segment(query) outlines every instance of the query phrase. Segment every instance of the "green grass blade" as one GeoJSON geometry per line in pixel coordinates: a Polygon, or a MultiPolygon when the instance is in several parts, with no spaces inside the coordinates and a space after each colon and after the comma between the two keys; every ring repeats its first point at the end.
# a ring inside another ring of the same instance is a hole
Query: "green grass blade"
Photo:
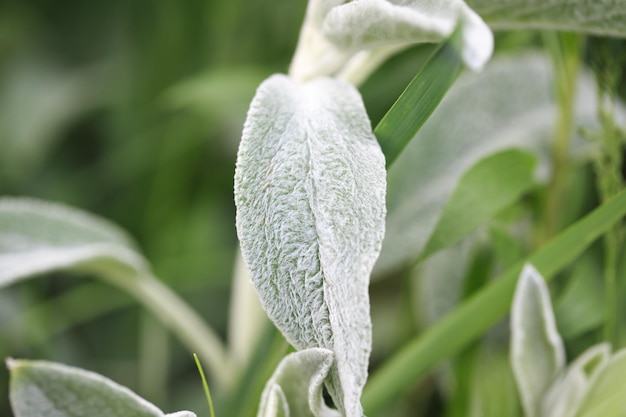
{"type": "Polygon", "coordinates": [[[203,369],[197,354],[194,353],[193,356],[201,378],[203,387],[208,404],[210,412],[210,417],[215,417],[213,402],[203,369]]]}
{"type": "Polygon", "coordinates": [[[385,155],[387,167],[390,167],[405,147],[413,138],[435,109],[460,73],[463,67],[463,63],[459,48],[456,44],[456,33],[450,40],[441,46],[418,73],[376,127],[374,132],[385,155]]]}
{"type": "MultiPolygon", "coordinates": [[[[435,325],[411,341],[372,375],[365,389],[363,397],[363,405],[366,416],[375,416],[400,393],[435,365],[458,352],[481,335],[503,317],[509,310],[518,276],[524,263],[521,261],[506,270],[499,278],[455,309],[435,325]]],[[[626,191],[622,191],[613,198],[561,233],[553,240],[525,261],[532,263],[546,279],[550,279],[582,253],[587,247],[626,215],[626,191]]]]}

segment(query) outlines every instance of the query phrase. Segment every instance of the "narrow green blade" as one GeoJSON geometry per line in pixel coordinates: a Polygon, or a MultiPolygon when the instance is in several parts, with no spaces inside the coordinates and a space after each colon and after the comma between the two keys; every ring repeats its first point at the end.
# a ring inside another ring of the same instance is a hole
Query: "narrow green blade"
{"type": "MultiPolygon", "coordinates": [[[[491,284],[460,305],[437,324],[411,341],[371,376],[363,394],[363,407],[366,415],[375,416],[387,404],[417,379],[442,360],[455,354],[475,340],[498,321],[509,311],[516,283],[524,262],[519,262],[507,270],[491,284]]],[[[626,215],[626,189],[561,233],[554,240],[527,259],[546,279],[550,279],[582,253],[587,247],[626,215]]]]}
{"type": "Polygon", "coordinates": [[[459,48],[456,41],[458,35],[454,34],[447,42],[443,44],[427,62],[375,128],[374,132],[385,155],[387,167],[390,167],[405,147],[413,138],[439,104],[460,73],[463,67],[463,63],[459,48]]]}

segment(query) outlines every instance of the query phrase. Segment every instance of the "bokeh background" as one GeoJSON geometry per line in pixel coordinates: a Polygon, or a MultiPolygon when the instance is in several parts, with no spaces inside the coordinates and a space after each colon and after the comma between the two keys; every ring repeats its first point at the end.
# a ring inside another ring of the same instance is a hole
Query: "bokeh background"
{"type": "MultiPolygon", "coordinates": [[[[8,0],[0,3],[0,195],[34,197],[68,204],[104,217],[128,230],[152,265],[156,275],[188,301],[213,327],[226,337],[230,283],[237,245],[232,190],[235,156],[247,107],[259,82],[274,72],[285,72],[294,49],[305,8],[306,1],[128,0],[8,0]]],[[[196,369],[188,352],[128,296],[92,277],[59,273],[0,290],[0,359],[8,356],[54,360],[99,372],[127,386],[165,410],[194,409],[201,415],[208,415],[196,369]]],[[[417,52],[400,59],[411,65],[390,65],[395,75],[382,84],[374,82],[366,85],[368,108],[375,120],[382,115],[415,73],[426,53],[417,52]]],[[[11,416],[8,403],[8,371],[0,365],[0,416],[11,416]]]]}
{"type": "MultiPolygon", "coordinates": [[[[285,72],[295,47],[306,1],[267,0],[262,2],[246,0],[5,0],[0,3],[0,196],[27,196],[65,203],[107,218],[129,232],[160,278],[185,299],[226,339],[231,280],[237,247],[232,189],[235,156],[247,108],[259,83],[272,73],[285,72]]],[[[58,272],[41,279],[27,281],[0,291],[0,357],[47,359],[82,367],[105,375],[129,387],[167,412],[189,408],[201,416],[209,416],[199,378],[190,353],[127,295],[91,277],[58,272]]],[[[408,291],[409,281],[405,274],[375,282],[372,289],[374,324],[379,331],[373,364],[415,334],[418,327],[408,291]]],[[[360,88],[373,125],[383,116],[429,55],[434,47],[421,45],[390,60],[360,88]]],[[[396,415],[439,415],[441,399],[432,377],[414,387],[396,415]]],[[[497,34],[497,52],[541,47],[541,36],[531,32],[497,34]]],[[[0,416],[12,416],[8,402],[8,371],[0,365],[0,416]]],[[[588,165],[579,178],[587,195],[593,195],[593,181],[588,165]]],[[[244,414],[222,407],[220,417],[255,415],[255,403],[244,414]]],[[[505,353],[489,359],[506,363],[505,353]]],[[[472,268],[479,271],[482,266],[479,255],[472,268]]],[[[585,205],[586,210],[598,202],[594,196],[585,205]]],[[[507,374],[502,385],[511,386],[511,377],[507,374]]],[[[623,96],[626,83],[618,84],[623,96]]],[[[536,195],[526,199],[531,207],[536,195]]]]}

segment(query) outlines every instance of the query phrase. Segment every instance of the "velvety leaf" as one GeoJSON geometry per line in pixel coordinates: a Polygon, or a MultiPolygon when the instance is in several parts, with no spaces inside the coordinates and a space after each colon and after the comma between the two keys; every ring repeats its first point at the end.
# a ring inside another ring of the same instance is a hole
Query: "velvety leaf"
{"type": "Polygon", "coordinates": [[[333,365],[334,355],[330,350],[318,348],[311,348],[290,354],[283,359],[267,383],[262,396],[258,414],[259,417],[341,417],[338,412],[326,406],[323,396],[323,385],[333,365]]]}
{"type": "Polygon", "coordinates": [[[471,68],[476,70],[481,69],[491,56],[493,49],[493,36],[490,30],[477,14],[472,11],[462,0],[417,0],[405,2],[382,0],[361,0],[347,2],[331,9],[325,19],[322,28],[324,35],[338,48],[345,51],[356,51],[414,43],[439,42],[449,37],[457,26],[461,26],[462,52],[465,63],[471,68]]]}
{"type": "Polygon", "coordinates": [[[564,366],[565,358],[564,346],[557,330],[549,294],[543,278],[532,266],[527,264],[522,271],[515,292],[511,312],[511,363],[519,390],[521,400],[527,417],[540,417],[541,402],[545,393],[564,366]]]}
{"type": "Polygon", "coordinates": [[[577,415],[579,417],[622,417],[626,416],[626,386],[624,383],[624,375],[626,375],[626,350],[621,350],[612,356],[610,360],[600,369],[596,373],[595,377],[591,379],[591,387],[582,402],[583,403],[577,415]]]}
{"type": "Polygon", "coordinates": [[[101,269],[112,268],[124,268],[136,272],[144,272],[148,268],[145,260],[133,249],[133,245],[127,235],[114,225],[81,211],[57,204],[23,198],[1,198],[0,203],[0,287],[29,276],[57,269],[79,266],[101,269]]]}
{"type": "Polygon", "coordinates": [[[542,402],[541,415],[546,417],[550,416],[559,417],[574,417],[579,409],[585,395],[590,387],[590,382],[606,364],[609,360],[611,352],[610,345],[603,343],[592,347],[588,349],[576,359],[556,381],[545,394],[542,402]]]}
{"type": "MultiPolygon", "coordinates": [[[[10,393],[11,404],[16,417],[164,417],[164,413],[155,406],[138,396],[128,389],[100,375],[81,369],[44,361],[9,360],[7,364],[11,372],[10,393]]],[[[184,417],[196,417],[192,412],[181,412],[169,416],[184,417]]]]}
{"type": "Polygon", "coordinates": [[[290,343],[299,349],[322,347],[334,351],[336,364],[330,373],[329,391],[339,409],[349,417],[361,417],[359,398],[366,379],[371,340],[368,289],[370,273],[379,252],[384,231],[385,202],[385,181],[384,158],[373,134],[359,94],[351,85],[337,80],[320,78],[301,85],[283,75],[274,75],[260,86],[250,108],[239,150],[235,178],[235,200],[237,207],[237,228],[243,255],[262,303],[268,314],[290,343]]]}
{"type": "Polygon", "coordinates": [[[582,32],[610,36],[626,37],[626,0],[545,0],[541,1],[531,0],[467,0],[468,5],[474,9],[493,29],[549,29],[582,32]]]}
{"type": "Polygon", "coordinates": [[[487,157],[469,169],[462,177],[446,204],[432,234],[425,246],[420,258],[425,258],[440,249],[454,243],[474,229],[520,198],[523,193],[528,191],[535,185],[534,174],[535,159],[531,154],[517,150],[509,150],[487,157]]]}

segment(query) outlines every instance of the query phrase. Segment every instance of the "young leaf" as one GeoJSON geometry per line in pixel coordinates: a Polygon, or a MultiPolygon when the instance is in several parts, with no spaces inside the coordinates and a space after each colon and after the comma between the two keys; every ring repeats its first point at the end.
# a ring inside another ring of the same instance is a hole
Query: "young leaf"
{"type": "Polygon", "coordinates": [[[433,253],[454,243],[484,222],[515,201],[525,192],[531,189],[535,183],[533,176],[534,172],[535,160],[531,154],[517,150],[508,150],[486,158],[469,169],[460,180],[445,206],[434,230],[420,255],[420,259],[424,259],[433,253]]]}
{"type": "Polygon", "coordinates": [[[237,208],[237,228],[243,254],[262,303],[269,316],[291,344],[300,349],[322,347],[334,351],[336,364],[331,371],[328,389],[338,408],[349,417],[361,417],[360,395],[366,379],[371,340],[368,289],[370,273],[379,252],[384,231],[385,201],[385,179],[384,158],[373,134],[359,94],[351,85],[338,80],[321,78],[301,85],[282,75],[274,75],[260,86],[250,108],[242,136],[235,175],[235,200],[237,208]]]}
{"type": "MultiPolygon", "coordinates": [[[[163,412],[128,389],[100,375],[81,369],[44,361],[33,361],[8,359],[7,365],[11,373],[10,398],[15,417],[73,417],[80,416],[103,417],[165,417],[163,412]]],[[[172,417],[195,417],[194,413],[186,411],[168,415],[172,417]]]]}
{"type": "Polygon", "coordinates": [[[319,348],[311,348],[290,354],[282,360],[267,383],[261,399],[261,403],[259,408],[258,417],[287,417],[291,416],[308,417],[341,417],[338,412],[326,406],[323,397],[323,384],[329,373],[333,364],[334,358],[332,351],[319,348]]]}
{"type": "Polygon", "coordinates": [[[467,0],[468,5],[474,9],[493,29],[545,29],[584,32],[599,35],[625,37],[626,33],[626,0],[546,0],[542,1],[528,0],[467,0]]]}
{"type": "Polygon", "coordinates": [[[610,347],[606,342],[589,348],[568,367],[565,373],[561,375],[545,394],[542,401],[541,416],[569,417],[575,417],[578,410],[588,389],[598,373],[608,362],[610,358],[610,347]]]}
{"type": "Polygon", "coordinates": [[[557,329],[548,290],[543,278],[532,266],[527,264],[523,270],[516,288],[511,311],[511,363],[517,383],[526,417],[540,417],[542,397],[565,365],[565,355],[563,343],[557,329]]]}
{"type": "Polygon", "coordinates": [[[624,375],[626,375],[626,350],[621,350],[611,357],[607,364],[601,368],[591,380],[591,387],[583,400],[583,403],[576,417],[624,417],[626,414],[626,386],[624,383],[624,375]]]}

